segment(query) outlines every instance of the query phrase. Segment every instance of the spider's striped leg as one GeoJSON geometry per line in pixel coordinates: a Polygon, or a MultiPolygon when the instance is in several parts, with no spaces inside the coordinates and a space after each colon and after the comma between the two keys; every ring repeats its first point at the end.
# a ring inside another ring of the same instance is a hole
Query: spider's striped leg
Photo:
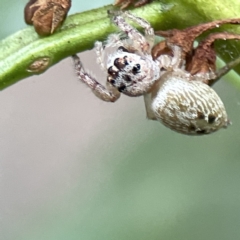
{"type": "Polygon", "coordinates": [[[85,71],[82,66],[80,59],[77,55],[73,55],[72,57],[74,61],[75,67],[76,72],[79,79],[83,82],[90,88],[91,88],[94,94],[99,98],[104,101],[111,102],[115,102],[120,96],[120,92],[115,88],[108,83],[107,82],[107,87],[106,87],[101,84],[89,74],[85,72],[85,71]]]}
{"type": "Polygon", "coordinates": [[[113,21],[119,28],[121,30],[126,33],[134,48],[144,53],[150,53],[153,45],[154,43],[154,31],[150,24],[146,21],[140,18],[135,16],[128,12],[123,12],[119,11],[121,12],[110,12],[110,14],[114,14],[113,21]],[[145,33],[145,37],[135,28],[126,22],[125,18],[127,18],[133,21],[139,25],[144,28],[145,33]]]}

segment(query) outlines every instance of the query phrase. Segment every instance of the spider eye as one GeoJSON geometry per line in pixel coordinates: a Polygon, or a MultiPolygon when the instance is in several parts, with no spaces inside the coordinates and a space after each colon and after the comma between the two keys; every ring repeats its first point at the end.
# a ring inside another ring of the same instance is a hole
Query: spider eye
{"type": "Polygon", "coordinates": [[[119,69],[120,69],[120,65],[121,65],[119,61],[119,58],[116,58],[114,61],[114,66],[118,68],[119,69]]]}
{"type": "Polygon", "coordinates": [[[111,82],[110,83],[113,85],[115,84],[115,80],[113,79],[109,81],[111,82]]]}
{"type": "Polygon", "coordinates": [[[118,75],[118,71],[114,70],[112,66],[108,68],[108,74],[112,76],[117,77],[118,75]]]}
{"type": "Polygon", "coordinates": [[[114,61],[114,65],[118,70],[122,70],[125,66],[126,65],[128,64],[127,61],[121,58],[116,58],[114,61]]]}
{"type": "Polygon", "coordinates": [[[112,66],[108,68],[108,74],[112,75],[114,72],[114,70],[112,68],[112,66]]]}
{"type": "Polygon", "coordinates": [[[136,64],[136,67],[139,71],[141,67],[140,64],[136,64]]]}
{"type": "Polygon", "coordinates": [[[132,70],[133,74],[137,74],[141,68],[140,64],[136,64],[133,68],[132,70]]]}

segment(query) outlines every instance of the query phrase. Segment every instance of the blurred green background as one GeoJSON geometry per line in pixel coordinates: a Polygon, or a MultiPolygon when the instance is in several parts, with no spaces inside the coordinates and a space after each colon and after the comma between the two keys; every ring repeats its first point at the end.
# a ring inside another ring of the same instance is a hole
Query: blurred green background
{"type": "MultiPolygon", "coordinates": [[[[157,122],[146,120],[143,99],[122,97],[114,104],[102,102],[94,97],[90,90],[76,79],[71,59],[66,59],[43,74],[22,81],[8,88],[0,93],[0,240],[93,240],[97,239],[112,240],[219,240],[240,239],[240,91],[229,83],[228,76],[214,87],[223,100],[233,125],[226,130],[222,130],[209,136],[193,137],[184,136],[171,131],[157,122]]],[[[0,0],[1,39],[25,26],[22,18],[22,9],[27,1],[0,0]]],[[[85,67],[104,81],[105,77],[96,64],[94,52],[88,51],[81,54],[85,67]]],[[[72,13],[104,5],[104,1],[94,1],[87,3],[73,0],[72,13]]]]}

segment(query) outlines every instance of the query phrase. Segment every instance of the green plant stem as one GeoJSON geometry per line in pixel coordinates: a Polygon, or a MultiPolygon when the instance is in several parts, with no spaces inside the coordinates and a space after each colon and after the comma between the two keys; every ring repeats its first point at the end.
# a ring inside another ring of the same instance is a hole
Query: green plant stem
{"type": "MultiPolygon", "coordinates": [[[[109,34],[117,30],[107,15],[107,9],[113,9],[111,5],[101,8],[69,16],[67,20],[60,31],[48,37],[39,37],[35,32],[33,27],[29,27],[16,33],[0,42],[0,89],[3,89],[29,76],[43,72],[28,72],[29,65],[35,60],[42,57],[46,57],[50,59],[49,64],[45,70],[65,58],[77,52],[80,52],[92,48],[95,41],[106,39],[109,34]]],[[[205,0],[179,0],[177,3],[173,0],[166,0],[165,3],[154,2],[144,7],[133,10],[133,13],[149,21],[155,29],[159,29],[182,28],[204,22],[210,21],[216,19],[230,18],[237,17],[240,11],[240,7],[236,0],[228,0],[227,2],[222,0],[208,1],[208,5],[205,0]]],[[[225,53],[233,49],[240,49],[240,43],[231,44],[229,40],[224,43],[223,59],[229,61],[230,55],[225,53]]],[[[229,24],[227,30],[235,29],[233,30],[240,33],[239,26],[229,27],[229,24]]],[[[240,67],[235,69],[240,73],[240,67]]]]}

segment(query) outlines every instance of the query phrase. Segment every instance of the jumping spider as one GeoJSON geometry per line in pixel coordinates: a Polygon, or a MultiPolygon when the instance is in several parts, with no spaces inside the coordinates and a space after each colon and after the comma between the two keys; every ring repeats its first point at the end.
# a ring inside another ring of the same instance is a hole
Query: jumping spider
{"type": "Polygon", "coordinates": [[[155,34],[165,37],[165,40],[154,46],[155,36],[154,30],[148,22],[127,12],[114,12],[113,21],[120,30],[126,34],[125,38],[118,34],[110,35],[105,46],[100,42],[95,42],[95,49],[97,56],[97,60],[102,69],[107,72],[107,82],[105,87],[84,70],[78,56],[74,55],[75,68],[79,79],[89,86],[97,97],[105,101],[114,102],[120,97],[120,93],[133,97],[140,96],[144,96],[145,105],[148,119],[158,120],[171,129],[184,134],[193,135],[199,135],[211,133],[219,129],[227,126],[229,122],[225,108],[223,103],[215,91],[209,86],[226,73],[234,66],[240,63],[240,58],[231,62],[224,67],[216,71],[216,54],[212,45],[216,39],[240,39],[240,35],[228,33],[215,33],[211,34],[194,49],[193,44],[195,38],[205,31],[225,23],[240,24],[240,19],[235,19],[221,20],[192,27],[182,30],[175,29],[166,31],[159,31],[155,34]],[[129,24],[125,19],[130,20],[141,26],[144,30],[144,35],[129,24]],[[106,56],[107,60],[105,64],[105,55],[106,49],[111,47],[115,48],[115,52],[106,56]]]}

